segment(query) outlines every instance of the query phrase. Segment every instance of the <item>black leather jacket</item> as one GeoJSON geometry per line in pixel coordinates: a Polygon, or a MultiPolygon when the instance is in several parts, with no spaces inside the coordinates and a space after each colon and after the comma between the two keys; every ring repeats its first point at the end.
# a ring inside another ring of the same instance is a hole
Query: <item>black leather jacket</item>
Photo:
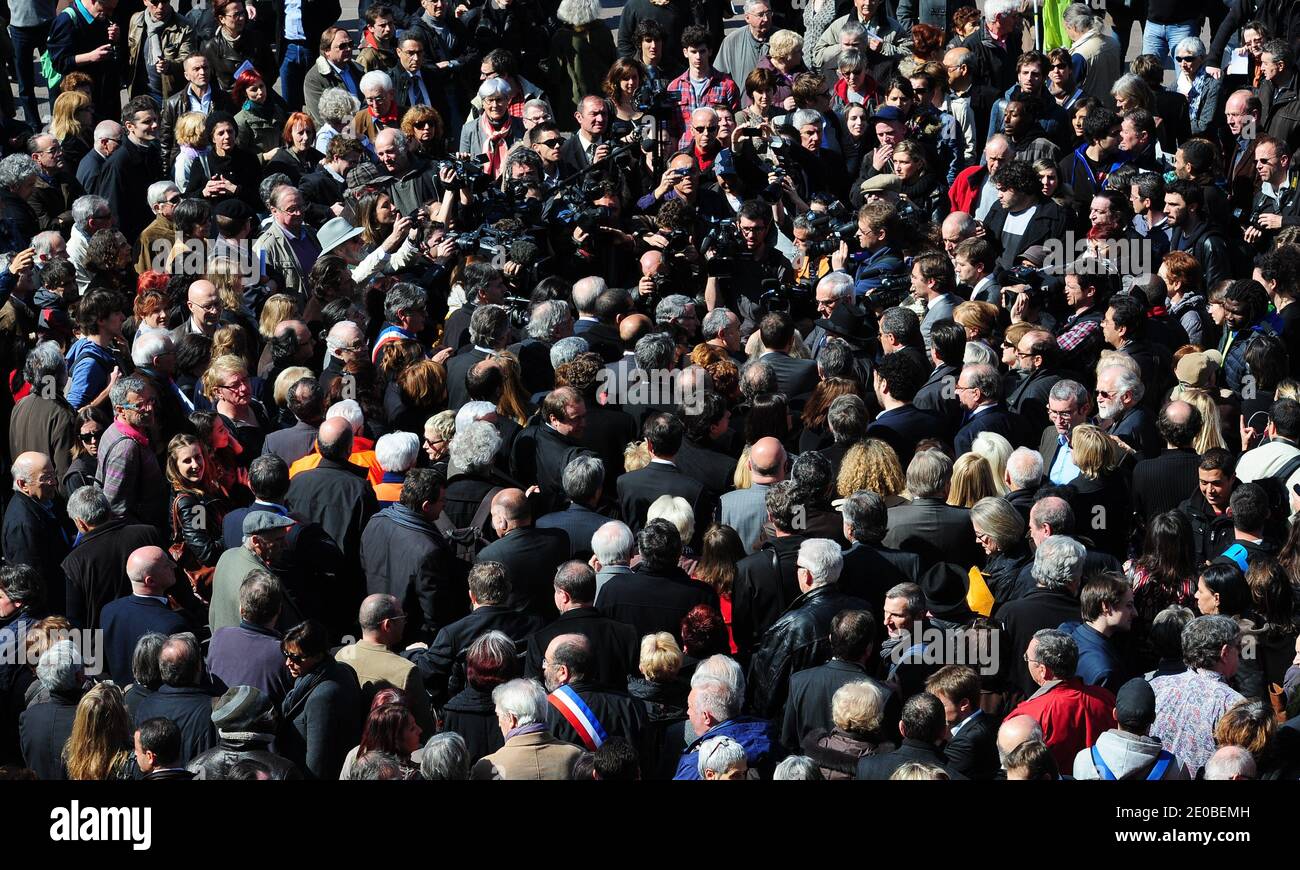
{"type": "Polygon", "coordinates": [[[749,677],[749,710],[752,715],[767,718],[776,718],[783,708],[788,693],[791,674],[823,663],[831,658],[830,625],[835,615],[844,610],[860,609],[870,611],[870,605],[862,599],[842,593],[836,584],[825,584],[800,595],[767,631],[752,658],[749,677]]]}
{"type": "Polygon", "coordinates": [[[179,534],[185,545],[186,556],[199,565],[214,567],[223,551],[222,521],[225,513],[223,501],[188,493],[178,493],[175,499],[174,521],[179,527],[173,529],[173,535],[179,534]]]}
{"type": "Polygon", "coordinates": [[[259,762],[270,769],[272,778],[277,780],[302,779],[302,774],[292,762],[268,750],[274,735],[242,733],[238,736],[221,736],[217,745],[194,758],[187,767],[197,780],[220,780],[228,778],[230,768],[240,761],[249,760],[259,762]]]}

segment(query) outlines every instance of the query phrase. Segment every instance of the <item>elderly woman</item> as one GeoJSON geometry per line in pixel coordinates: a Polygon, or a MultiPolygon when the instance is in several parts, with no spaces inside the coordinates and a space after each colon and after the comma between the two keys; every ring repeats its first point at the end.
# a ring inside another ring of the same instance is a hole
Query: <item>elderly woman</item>
{"type": "Polygon", "coordinates": [[[777,87],[772,99],[775,105],[787,112],[794,111],[796,106],[792,91],[795,77],[800,73],[808,71],[803,58],[804,38],[793,30],[777,30],[770,37],[768,43],[768,56],[759,59],[755,69],[770,69],[777,75],[777,87]]]}
{"type": "Polygon", "coordinates": [[[423,427],[422,447],[426,458],[421,462],[421,466],[428,466],[441,469],[445,479],[447,470],[449,445],[455,434],[456,411],[448,409],[437,413],[426,421],[423,427]]]}
{"type": "Polygon", "coordinates": [[[494,688],[522,675],[522,664],[516,653],[514,642],[503,632],[494,630],[482,634],[472,642],[465,656],[466,687],[453,696],[443,708],[442,731],[460,734],[465,740],[471,765],[483,757],[500,749],[505,741],[496,720],[492,698],[494,688]]]}
{"type": "Polygon", "coordinates": [[[648,508],[646,522],[655,519],[666,519],[677,529],[683,543],[682,554],[678,564],[688,576],[694,572],[698,561],[690,544],[693,539],[695,524],[694,510],[686,499],[665,494],[658,497],[648,508]]]}
{"type": "Polygon", "coordinates": [[[84,694],[85,675],[82,658],[73,641],[64,639],[54,643],[40,655],[35,674],[44,690],[48,690],[48,700],[31,703],[18,717],[21,749],[25,765],[44,780],[62,780],[67,778],[66,760],[62,751],[72,734],[78,705],[84,694]]]}
{"type": "Polygon", "coordinates": [[[874,681],[861,680],[844,684],[833,694],[831,709],[833,729],[814,729],[805,736],[802,748],[804,753],[816,763],[826,779],[855,779],[859,760],[864,757],[890,752],[896,747],[879,733],[884,714],[885,694],[874,681]]]}
{"type": "Polygon", "coordinates": [[[261,453],[264,440],[270,428],[269,420],[261,404],[253,395],[245,362],[239,356],[227,355],[213,359],[203,376],[203,395],[215,406],[215,410],[229,422],[229,427],[241,446],[242,463],[246,464],[261,453]]]}
{"type": "Polygon", "coordinates": [[[1119,469],[1119,452],[1111,438],[1095,426],[1086,424],[1075,427],[1071,435],[1072,458],[1081,473],[1071,484],[1077,493],[1069,500],[1081,528],[1088,531],[1096,548],[1123,560],[1127,558],[1131,519],[1130,499],[1127,486],[1119,469]]]}
{"type": "Polygon", "coordinates": [[[1021,572],[1033,559],[1025,539],[1025,522],[1020,513],[1001,497],[987,497],[976,502],[969,512],[976,541],[987,556],[981,575],[993,598],[993,611],[1019,596],[1018,579],[1021,572]]]}
{"type": "Polygon", "coordinates": [[[551,36],[549,70],[550,79],[549,94],[556,117],[571,118],[583,96],[600,92],[603,77],[618,58],[612,34],[601,19],[601,6],[598,0],[561,0],[555,14],[559,25],[551,36]]]}
{"type": "Polygon", "coordinates": [[[420,450],[420,439],[415,434],[403,431],[386,434],[380,437],[375,444],[376,459],[384,473],[380,482],[373,485],[378,505],[382,509],[400,501],[402,487],[408,471],[415,466],[420,450]]]}
{"type": "Polygon", "coordinates": [[[327,153],[329,143],[334,137],[347,130],[360,108],[359,100],[343,88],[329,88],[322,93],[318,106],[318,112],[322,122],[317,132],[314,145],[318,152],[327,153]]]}
{"type": "Polygon", "coordinates": [[[40,232],[39,221],[29,202],[38,180],[40,170],[36,162],[26,154],[11,154],[0,160],[0,203],[3,207],[11,235],[15,242],[30,240],[40,232]]]}
{"type": "Polygon", "coordinates": [[[747,756],[744,748],[740,743],[728,736],[717,736],[704,741],[698,748],[698,770],[700,778],[707,781],[718,780],[748,780],[749,769],[747,756]]]}
{"type": "Polygon", "coordinates": [[[466,741],[461,735],[455,732],[443,732],[430,738],[421,751],[420,764],[420,777],[427,781],[464,781],[469,779],[471,759],[466,741]]]}
{"type": "Polygon", "coordinates": [[[516,483],[495,468],[495,458],[501,443],[500,433],[492,423],[480,420],[471,422],[457,430],[449,445],[449,469],[452,473],[446,484],[444,514],[454,529],[468,529],[477,515],[482,516],[478,531],[489,540],[495,538],[489,512],[480,508],[488,501],[486,497],[495,487],[513,487],[516,483]]]}
{"type": "Polygon", "coordinates": [[[483,169],[493,178],[498,177],[505,165],[506,155],[512,146],[522,138],[524,133],[522,121],[510,114],[509,107],[512,89],[504,79],[494,78],[482,82],[477,92],[483,106],[482,114],[466,121],[460,132],[458,151],[476,156],[485,154],[488,159],[483,169]]]}
{"type": "Polygon", "coordinates": [[[1154,112],[1154,97],[1149,86],[1138,76],[1132,73],[1128,73],[1119,77],[1111,87],[1111,94],[1115,104],[1115,110],[1117,114],[1122,115],[1130,111],[1141,109],[1154,112]]]}

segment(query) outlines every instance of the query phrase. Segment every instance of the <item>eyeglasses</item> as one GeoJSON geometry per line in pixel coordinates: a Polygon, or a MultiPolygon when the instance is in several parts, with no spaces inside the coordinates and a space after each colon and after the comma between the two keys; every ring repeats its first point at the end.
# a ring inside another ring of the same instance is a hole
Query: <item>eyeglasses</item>
{"type": "Polygon", "coordinates": [[[1022,352],[1017,349],[1015,352],[1016,357],[1020,359],[1026,359],[1035,356],[1035,354],[1031,352],[1022,352]]]}
{"type": "Polygon", "coordinates": [[[48,148],[44,149],[40,149],[32,153],[62,153],[62,147],[59,143],[55,143],[48,148]]]}
{"type": "Polygon", "coordinates": [[[174,204],[178,202],[182,197],[179,193],[173,196],[166,197],[163,202],[165,204],[174,204]]]}
{"type": "Polygon", "coordinates": [[[117,406],[120,410],[145,411],[153,410],[156,405],[156,400],[150,400],[133,403],[127,402],[117,406]]]}
{"type": "Polygon", "coordinates": [[[536,143],[542,146],[549,148],[559,148],[563,140],[560,138],[553,138],[536,143]]]}
{"type": "Polygon", "coordinates": [[[188,302],[189,305],[202,311],[209,312],[218,312],[222,310],[222,306],[220,300],[214,300],[213,302],[203,305],[193,302],[188,302]]]}

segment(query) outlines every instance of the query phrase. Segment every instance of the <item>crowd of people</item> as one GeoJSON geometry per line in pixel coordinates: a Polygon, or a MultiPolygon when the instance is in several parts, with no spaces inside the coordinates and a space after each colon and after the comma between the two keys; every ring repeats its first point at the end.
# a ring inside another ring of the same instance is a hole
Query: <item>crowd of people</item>
{"type": "Polygon", "coordinates": [[[745,0],[742,11],[718,0],[630,0],[607,22],[596,0],[363,2],[358,27],[342,26],[339,2],[8,0],[17,101],[6,83],[0,104],[0,433],[8,486],[0,533],[0,770],[5,779],[1290,779],[1300,777],[1300,359],[1299,18],[1284,1],[1021,4],[1016,0],[745,0]]]}

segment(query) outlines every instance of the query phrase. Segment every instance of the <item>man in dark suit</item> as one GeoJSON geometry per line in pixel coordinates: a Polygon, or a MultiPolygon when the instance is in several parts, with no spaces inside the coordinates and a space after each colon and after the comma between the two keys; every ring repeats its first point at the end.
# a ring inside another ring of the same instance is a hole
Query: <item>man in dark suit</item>
{"type": "Polygon", "coordinates": [[[696,544],[712,519],[717,501],[701,482],[684,474],[673,461],[681,446],[685,431],[683,422],[675,414],[659,413],[647,418],[643,431],[651,458],[650,463],[642,469],[622,475],[618,480],[617,491],[623,518],[635,532],[645,524],[648,508],[656,499],[665,494],[684,498],[691,506],[695,514],[696,544]]]}
{"type": "Polygon", "coordinates": [[[1144,408],[1155,411],[1171,383],[1173,368],[1171,354],[1173,348],[1147,339],[1147,326],[1156,322],[1149,319],[1145,300],[1130,293],[1113,297],[1102,320],[1102,331],[1107,344],[1128,356],[1138,365],[1144,390],[1144,408]]]}
{"type": "Polygon", "coordinates": [[[951,479],[952,462],[938,451],[926,451],[915,456],[906,471],[907,489],[914,497],[910,503],[896,506],[888,510],[888,531],[884,538],[884,545],[915,553],[920,557],[920,571],[924,572],[938,562],[953,562],[964,566],[983,565],[984,558],[975,540],[968,509],[951,506],[946,503],[951,479]]]}
{"type": "Polygon", "coordinates": [[[70,525],[61,499],[57,499],[58,483],[53,463],[45,453],[25,452],[16,457],[13,466],[14,488],[4,514],[0,538],[5,559],[10,564],[25,564],[34,567],[46,581],[46,607],[51,614],[65,613],[65,583],[60,566],[70,550],[70,525]]]}
{"type": "Polygon", "coordinates": [[[1015,446],[1024,441],[1022,419],[1010,414],[1000,400],[1001,392],[1001,379],[995,367],[980,364],[964,367],[956,385],[957,397],[966,411],[966,421],[954,437],[954,451],[959,456],[971,450],[972,443],[979,434],[987,431],[1002,435],[1015,446]]]}
{"type": "Polygon", "coordinates": [[[621,687],[603,687],[595,682],[596,666],[596,653],[589,638],[583,634],[567,633],[553,637],[544,651],[543,668],[543,681],[549,692],[548,729],[556,738],[594,751],[601,741],[600,734],[624,739],[633,747],[640,746],[640,733],[648,717],[645,705],[640,700],[632,699],[621,687]]]}
{"type": "Polygon", "coordinates": [[[908,699],[903,706],[899,732],[903,739],[898,748],[890,753],[867,756],[859,761],[856,778],[860,780],[888,780],[895,770],[909,762],[918,762],[940,767],[954,780],[967,778],[949,764],[939,748],[947,728],[943,703],[931,693],[923,692],[908,699]]]}
{"type": "Polygon", "coordinates": [[[1023,657],[1035,632],[1080,619],[1080,606],[1075,591],[1083,573],[1086,553],[1082,544],[1062,534],[1053,534],[1037,545],[1031,574],[1037,585],[1021,597],[1007,603],[999,609],[998,615],[1008,639],[1003,651],[1012,657],[1015,680],[1027,697],[1038,691],[1038,684],[1032,680],[1023,657]]]}
{"type": "Polygon", "coordinates": [[[734,641],[743,659],[761,642],[765,632],[770,628],[800,594],[796,573],[799,547],[808,536],[795,527],[804,514],[798,485],[790,479],[770,485],[765,496],[768,520],[775,534],[756,551],[737,563],[732,598],[732,625],[734,641]]]}
{"type": "Polygon", "coordinates": [[[435,707],[442,707],[445,702],[466,687],[465,659],[468,649],[475,640],[490,631],[503,631],[521,650],[526,639],[546,623],[538,614],[517,611],[506,605],[512,588],[504,566],[496,562],[481,562],[471,567],[468,578],[468,593],[472,611],[467,615],[441,628],[432,642],[426,648],[407,651],[402,654],[417,665],[435,707]]]}
{"type": "Polygon", "coordinates": [[[1199,457],[1192,445],[1202,426],[1202,416],[1197,408],[1183,401],[1173,401],[1161,409],[1156,425],[1166,444],[1166,449],[1157,457],[1139,461],[1134,468],[1131,488],[1134,513],[1143,524],[1162,513],[1174,509],[1197,492],[1199,457]]]}
{"type": "Polygon", "coordinates": [[[398,64],[387,71],[393,82],[400,116],[414,105],[439,106],[445,97],[446,85],[440,87],[431,66],[425,66],[434,62],[433,58],[424,56],[425,47],[415,32],[407,31],[399,41],[396,49],[398,64]]]}
{"type": "Polygon", "coordinates": [[[572,558],[586,560],[593,554],[592,538],[596,531],[611,519],[596,511],[603,491],[604,465],[599,458],[589,455],[579,455],[570,460],[563,473],[563,493],[570,503],[564,509],[551,512],[539,517],[535,524],[538,529],[561,529],[569,536],[572,558]]]}
{"type": "Polygon", "coordinates": [[[870,682],[885,698],[884,715],[878,730],[882,734],[892,734],[896,730],[902,703],[894,689],[869,677],[866,668],[875,665],[872,660],[876,631],[876,621],[868,612],[848,610],[838,613],[830,622],[831,659],[821,665],[791,675],[782,726],[781,743],[793,751],[798,750],[811,732],[818,730],[829,732],[834,726],[831,714],[833,697],[839,688],[849,682],[870,682]]]}
{"type": "Polygon", "coordinates": [[[681,447],[674,459],[677,466],[687,476],[703,483],[713,498],[719,498],[732,489],[737,460],[713,448],[714,440],[727,434],[730,418],[725,401],[717,394],[704,391],[704,385],[700,383],[698,407],[694,405],[678,406],[677,414],[684,422],[686,430],[681,447]]]}
{"type": "Polygon", "coordinates": [[[158,546],[147,546],[132,552],[126,561],[126,573],[131,586],[131,594],[110,603],[103,608],[101,622],[104,632],[104,647],[108,676],[121,686],[134,682],[131,663],[136,644],[144,634],[154,632],[169,635],[191,630],[191,626],[181,614],[172,610],[168,603],[168,592],[175,583],[175,567],[168,554],[158,546]]]}
{"type": "Polygon", "coordinates": [[[934,414],[942,420],[942,427],[934,433],[945,440],[952,438],[960,427],[964,410],[957,396],[956,388],[962,367],[966,341],[965,328],[951,320],[942,320],[932,325],[930,335],[931,343],[929,353],[934,366],[933,370],[914,398],[912,404],[918,409],[934,414]]]}
{"type": "Polygon", "coordinates": [[[503,489],[492,499],[491,520],[499,538],[481,551],[475,561],[479,563],[494,561],[504,565],[511,587],[510,606],[519,610],[537,614],[549,620],[557,615],[550,578],[561,564],[568,560],[571,548],[567,534],[559,529],[540,529],[533,526],[531,510],[522,489],[503,489]]]}
{"type": "Polygon", "coordinates": [[[1079,473],[1071,458],[1070,441],[1074,427],[1091,421],[1092,404],[1087,389],[1077,381],[1063,379],[1053,386],[1048,399],[1050,424],[1043,430],[1038,448],[1043,461],[1043,483],[1059,485],[1070,483],[1079,473]]]}
{"type": "Polygon", "coordinates": [[[616,574],[600,586],[595,605],[605,616],[632,625],[638,637],[662,631],[671,633],[681,642],[681,619],[697,605],[719,606],[717,593],[712,587],[689,578],[679,565],[682,548],[681,538],[675,526],[663,518],[647,522],[637,535],[637,547],[642,559],[630,573],[616,574]]]}
{"type": "Polygon", "coordinates": [[[926,691],[940,700],[951,737],[944,750],[949,766],[970,780],[992,780],[1001,768],[997,748],[997,721],[980,708],[980,675],[971,667],[953,664],[939,669],[926,681],[926,691]]]}
{"type": "Polygon", "coordinates": [[[848,593],[866,600],[876,615],[882,614],[886,592],[900,583],[917,582],[920,575],[921,557],[917,554],[884,546],[882,542],[889,525],[888,511],[882,498],[877,494],[864,490],[852,494],[846,498],[841,508],[844,516],[844,534],[850,545],[843,553],[844,567],[839,585],[848,593]]]}
{"type": "Polygon", "coordinates": [[[511,471],[515,479],[526,485],[536,483],[540,491],[534,498],[535,512],[540,515],[559,509],[564,504],[566,488],[562,479],[571,462],[582,457],[597,458],[596,453],[582,446],[579,441],[585,428],[587,410],[585,401],[575,388],[566,386],[551,390],[541,403],[539,424],[526,427],[515,440],[511,458],[511,471]]]}
{"type": "Polygon", "coordinates": [[[819,381],[816,361],[809,359],[797,359],[788,355],[795,335],[794,322],[788,314],[772,312],[763,317],[758,327],[762,343],[761,361],[771,366],[777,377],[779,391],[791,399],[811,393],[819,381]]]}
{"type": "Polygon", "coordinates": [[[102,609],[113,601],[131,594],[131,587],[125,569],[129,555],[142,547],[161,547],[164,542],[162,534],[152,525],[132,524],[113,515],[106,497],[98,487],[84,487],[69,498],[68,511],[81,539],[62,561],[61,571],[66,580],[66,608],[64,612],[76,628],[100,629],[102,609]]]}
{"type": "Polygon", "coordinates": [[[873,375],[873,384],[877,400],[883,409],[866,431],[868,435],[885,441],[894,449],[901,464],[910,462],[919,440],[936,436],[943,423],[935,414],[915,408],[912,401],[926,378],[926,371],[900,352],[887,354],[878,362],[873,375]]]}
{"type": "Polygon", "coordinates": [[[286,405],[295,418],[295,425],[268,434],[263,444],[263,455],[276,455],[289,466],[312,451],[320,425],[324,418],[324,392],[317,378],[305,377],[292,384],[286,398],[286,405]]]}
{"type": "Polygon", "coordinates": [[[181,761],[184,765],[217,743],[217,730],[212,720],[213,698],[211,691],[200,684],[203,671],[203,657],[198,641],[190,634],[168,637],[159,653],[160,669],[163,683],[157,691],[142,700],[134,713],[140,722],[160,716],[170,719],[176,723],[181,732],[182,742],[181,761]]]}
{"type": "Polygon", "coordinates": [[[1040,433],[1049,424],[1048,409],[1049,396],[1052,388],[1062,377],[1055,367],[1059,348],[1055,337],[1048,331],[1035,329],[1023,335],[1015,350],[1016,359],[1013,368],[1019,379],[1008,384],[1006,403],[1008,410],[1023,417],[1026,433],[1040,433]]]}
{"type": "Polygon", "coordinates": [[[605,158],[612,149],[611,145],[604,142],[605,130],[610,119],[607,105],[602,97],[588,96],[581,101],[575,114],[580,129],[567,139],[560,151],[561,176],[567,177],[588,167],[591,163],[605,158]]]}
{"type": "Polygon", "coordinates": [[[592,683],[621,691],[626,689],[628,676],[638,673],[640,637],[632,626],[603,615],[594,606],[596,595],[596,573],[584,562],[574,560],[561,566],[554,577],[554,597],[561,615],[549,625],[536,631],[529,639],[525,675],[539,679],[544,677],[543,657],[550,644],[558,637],[565,634],[578,634],[586,637],[591,647],[593,658],[587,677],[592,683]]]}
{"type": "Polygon", "coordinates": [[[470,343],[447,361],[448,407],[458,408],[470,399],[466,378],[472,368],[495,352],[504,349],[509,343],[510,328],[507,310],[499,304],[477,306],[471,314],[469,328],[470,343]]]}

